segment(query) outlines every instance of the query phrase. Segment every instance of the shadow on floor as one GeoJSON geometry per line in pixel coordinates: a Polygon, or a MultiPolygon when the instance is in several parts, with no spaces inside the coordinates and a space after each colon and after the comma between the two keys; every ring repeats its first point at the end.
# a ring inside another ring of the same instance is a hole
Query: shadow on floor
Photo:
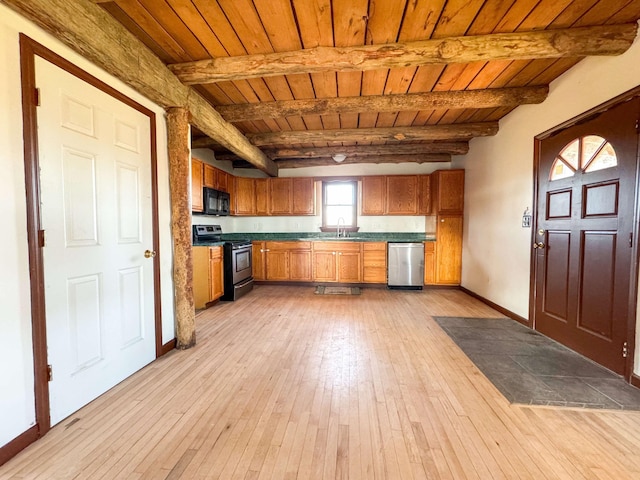
{"type": "Polygon", "coordinates": [[[511,403],[603,409],[640,410],[640,390],[630,385],[617,375],[558,343],[510,319],[443,317],[434,317],[436,321],[477,367],[511,403]]]}

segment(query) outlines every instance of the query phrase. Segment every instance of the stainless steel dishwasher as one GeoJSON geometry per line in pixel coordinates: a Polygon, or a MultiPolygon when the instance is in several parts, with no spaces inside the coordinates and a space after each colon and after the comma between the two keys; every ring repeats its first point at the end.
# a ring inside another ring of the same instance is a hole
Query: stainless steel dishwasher
{"type": "Polygon", "coordinates": [[[424,247],[422,243],[401,243],[389,242],[388,247],[388,288],[422,289],[424,282],[424,247]]]}

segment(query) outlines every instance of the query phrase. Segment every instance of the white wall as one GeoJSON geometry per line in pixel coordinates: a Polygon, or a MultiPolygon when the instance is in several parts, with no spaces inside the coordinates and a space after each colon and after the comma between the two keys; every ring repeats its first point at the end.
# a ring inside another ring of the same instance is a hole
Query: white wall
{"type": "Polygon", "coordinates": [[[0,337],[2,344],[0,351],[0,446],[4,445],[35,424],[29,271],[27,247],[25,186],[24,171],[19,50],[19,32],[24,33],[154,111],[157,116],[159,211],[161,258],[163,333],[163,341],[167,342],[174,337],[172,266],[166,130],[164,111],[74,53],[59,42],[3,5],[0,6],[0,114],[0,223],[2,230],[0,237],[0,337]]]}
{"type": "MultiPolygon", "coordinates": [[[[225,233],[318,232],[322,224],[321,211],[321,196],[320,183],[317,183],[316,208],[317,216],[245,217],[216,217],[193,215],[192,224],[219,224],[225,233]]],[[[365,164],[287,169],[281,169],[279,173],[280,177],[308,177],[341,176],[421,174],[428,174],[438,169],[449,169],[450,163],[430,163],[420,164],[403,163],[401,164],[365,164]]],[[[420,216],[364,216],[358,215],[359,232],[402,232],[435,233],[435,218],[420,216]]],[[[265,177],[266,175],[256,169],[233,169],[231,162],[216,160],[213,152],[208,149],[194,149],[191,155],[236,176],[247,177],[265,177]]]]}
{"type": "MultiPolygon", "coordinates": [[[[623,56],[613,57],[588,58],[551,84],[549,97],[543,104],[520,107],[501,121],[499,133],[495,137],[479,138],[471,142],[469,155],[454,158],[454,167],[466,169],[466,174],[462,285],[470,290],[528,319],[531,242],[531,230],[520,227],[522,215],[526,207],[532,209],[533,193],[533,148],[535,136],[600,104],[640,84],[640,42],[637,38],[634,44],[623,56]]],[[[640,364],[640,334],[636,343],[636,373],[640,364]]]]}

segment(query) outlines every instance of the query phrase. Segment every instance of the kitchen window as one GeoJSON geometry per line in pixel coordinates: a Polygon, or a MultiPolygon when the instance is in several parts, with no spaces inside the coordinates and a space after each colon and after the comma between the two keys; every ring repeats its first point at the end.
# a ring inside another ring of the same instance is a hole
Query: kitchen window
{"type": "Polygon", "coordinates": [[[336,181],[324,181],[322,192],[322,218],[323,224],[321,230],[326,232],[335,231],[338,225],[346,231],[357,231],[357,181],[353,180],[345,181],[336,181]]]}

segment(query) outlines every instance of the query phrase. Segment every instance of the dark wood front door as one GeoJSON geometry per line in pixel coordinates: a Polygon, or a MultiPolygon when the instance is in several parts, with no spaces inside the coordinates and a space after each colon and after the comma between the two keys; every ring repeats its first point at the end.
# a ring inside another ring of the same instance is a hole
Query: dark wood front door
{"type": "Polygon", "coordinates": [[[538,159],[538,205],[534,236],[535,292],[534,328],[620,374],[625,374],[626,341],[630,343],[630,288],[635,270],[633,241],[638,143],[637,121],[640,117],[640,99],[636,97],[541,141],[538,159]]]}

